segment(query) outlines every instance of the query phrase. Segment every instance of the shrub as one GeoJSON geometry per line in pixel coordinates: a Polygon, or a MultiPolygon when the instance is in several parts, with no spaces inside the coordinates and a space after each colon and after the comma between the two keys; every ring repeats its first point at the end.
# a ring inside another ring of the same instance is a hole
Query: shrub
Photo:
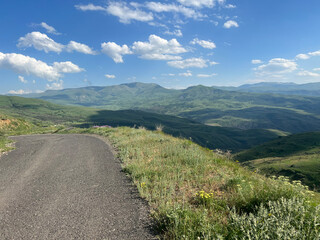
{"type": "Polygon", "coordinates": [[[319,206],[315,208],[309,205],[301,198],[296,198],[288,199],[282,198],[277,201],[269,201],[266,206],[262,204],[256,208],[256,213],[243,214],[239,214],[234,207],[230,212],[228,228],[228,239],[251,239],[296,240],[313,240],[320,239],[320,208],[319,206]]]}

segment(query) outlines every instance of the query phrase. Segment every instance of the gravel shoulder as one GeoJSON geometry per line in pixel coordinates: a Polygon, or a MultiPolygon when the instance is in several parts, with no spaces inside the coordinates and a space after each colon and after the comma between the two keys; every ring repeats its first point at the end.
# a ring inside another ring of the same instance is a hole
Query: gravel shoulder
{"type": "Polygon", "coordinates": [[[94,136],[82,135],[32,135],[26,136],[11,137],[16,143],[16,150],[0,157],[0,239],[156,239],[151,231],[148,207],[145,201],[140,198],[136,188],[129,179],[121,170],[120,162],[114,157],[112,147],[106,142],[94,136]]]}

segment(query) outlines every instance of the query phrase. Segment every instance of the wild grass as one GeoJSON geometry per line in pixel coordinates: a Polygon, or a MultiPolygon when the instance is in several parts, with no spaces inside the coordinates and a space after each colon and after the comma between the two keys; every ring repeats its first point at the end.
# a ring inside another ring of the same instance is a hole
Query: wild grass
{"type": "MultiPolygon", "coordinates": [[[[239,164],[231,160],[226,156],[201,147],[188,140],[180,139],[169,136],[158,130],[152,132],[145,129],[122,128],[81,130],[83,132],[99,134],[108,137],[118,149],[118,157],[122,160],[124,171],[131,177],[138,188],[141,196],[149,202],[152,214],[156,222],[156,228],[164,239],[234,239],[229,227],[233,224],[230,212],[232,208],[240,216],[256,215],[258,206],[268,206],[269,202],[274,202],[284,199],[291,199],[298,198],[308,202],[308,206],[316,206],[319,202],[319,196],[310,191],[299,182],[291,183],[286,177],[276,178],[267,178],[243,168],[239,164]]],[[[73,132],[80,132],[74,128],[73,132]]]]}

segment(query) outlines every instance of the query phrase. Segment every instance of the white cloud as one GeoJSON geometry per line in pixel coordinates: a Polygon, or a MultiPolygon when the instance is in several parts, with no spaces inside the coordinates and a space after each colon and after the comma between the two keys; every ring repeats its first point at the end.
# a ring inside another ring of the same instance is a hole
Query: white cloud
{"type": "Polygon", "coordinates": [[[296,57],[296,59],[302,60],[306,60],[310,58],[311,57],[307,54],[298,54],[296,57]]]}
{"type": "Polygon", "coordinates": [[[173,4],[175,3],[168,4],[157,2],[147,2],[146,5],[147,8],[155,12],[173,12],[180,13],[189,18],[199,18],[203,17],[203,15],[190,8],[184,7],[186,6],[179,5],[173,4]]]}
{"type": "Polygon", "coordinates": [[[320,68],[314,68],[313,71],[320,71],[320,68]]]}
{"type": "Polygon", "coordinates": [[[206,7],[211,8],[215,6],[215,0],[176,0],[183,5],[192,7],[201,8],[206,7]]]}
{"type": "Polygon", "coordinates": [[[220,63],[212,61],[208,63],[210,64],[210,66],[216,65],[220,63]]]}
{"type": "Polygon", "coordinates": [[[195,67],[193,68],[203,68],[208,67],[208,60],[206,60],[202,58],[191,58],[187,59],[178,61],[172,61],[168,62],[168,65],[172,67],[182,69],[195,67]]]}
{"type": "Polygon", "coordinates": [[[259,74],[264,75],[275,75],[279,74],[290,73],[296,70],[298,65],[297,64],[297,63],[291,60],[280,58],[273,58],[275,59],[271,59],[268,63],[261,65],[255,69],[259,74]]]}
{"type": "Polygon", "coordinates": [[[144,59],[155,60],[178,60],[182,58],[179,56],[174,55],[179,54],[187,52],[187,50],[181,46],[179,42],[175,39],[167,40],[155,35],[150,35],[149,37],[149,41],[147,42],[142,42],[138,41],[133,43],[132,49],[135,54],[140,55],[140,57],[144,59]]]}
{"type": "Polygon", "coordinates": [[[25,84],[29,82],[26,80],[24,80],[26,79],[22,76],[18,76],[18,78],[20,82],[25,84]]]}
{"type": "Polygon", "coordinates": [[[297,74],[298,76],[313,77],[320,77],[320,74],[318,73],[316,73],[308,71],[302,71],[297,74]]]}
{"type": "Polygon", "coordinates": [[[237,27],[235,28],[239,27],[239,25],[236,21],[232,20],[230,20],[224,23],[224,28],[230,29],[228,28],[237,27]]]}
{"type": "Polygon", "coordinates": [[[307,53],[311,56],[320,56],[320,50],[318,51],[307,53]]]}
{"type": "Polygon", "coordinates": [[[39,32],[33,32],[25,35],[25,37],[21,37],[19,38],[17,46],[20,48],[29,47],[33,47],[38,50],[42,50],[46,52],[47,53],[51,51],[59,53],[63,51],[64,45],[57,43],[46,35],[39,32]]]}
{"type": "Polygon", "coordinates": [[[43,79],[47,79],[49,81],[57,81],[61,77],[62,77],[61,73],[73,73],[78,72],[83,70],[76,65],[70,62],[60,62],[62,63],[55,62],[52,67],[46,63],[31,57],[20,54],[13,53],[5,54],[0,52],[0,68],[3,68],[11,70],[19,74],[28,75],[32,75],[43,79]]]}
{"type": "Polygon", "coordinates": [[[99,6],[89,3],[91,4],[85,5],[75,5],[75,8],[82,11],[102,11],[114,16],[119,17],[119,21],[122,23],[129,24],[133,20],[145,22],[148,22],[153,20],[153,15],[154,14],[145,12],[137,8],[141,5],[133,3],[130,3],[131,7],[130,7],[124,2],[117,2],[113,1],[108,3],[109,4],[105,7],[99,6]]]}
{"type": "Polygon", "coordinates": [[[11,90],[8,92],[9,94],[20,95],[32,93],[32,91],[20,89],[21,90],[11,90]]]}
{"type": "Polygon", "coordinates": [[[213,42],[204,40],[200,40],[197,38],[194,39],[189,43],[194,45],[197,44],[203,47],[203,48],[212,49],[216,48],[216,44],[213,42]]]}
{"type": "Polygon", "coordinates": [[[231,4],[227,4],[226,6],[225,4],[225,8],[231,9],[236,8],[236,5],[231,4]]]}
{"type": "Polygon", "coordinates": [[[255,59],[250,62],[253,64],[262,64],[263,62],[262,61],[258,59],[255,59]]]}
{"type": "Polygon", "coordinates": [[[197,77],[202,78],[208,78],[218,75],[216,74],[198,74],[197,77]]]}
{"type": "Polygon", "coordinates": [[[58,80],[58,81],[50,83],[51,84],[46,84],[46,88],[49,90],[61,90],[63,87],[63,83],[65,83],[61,80],[58,80]]]}
{"type": "Polygon", "coordinates": [[[179,76],[190,77],[194,76],[193,75],[191,71],[188,71],[184,73],[179,73],[179,76]]]}
{"type": "Polygon", "coordinates": [[[65,61],[67,62],[54,62],[53,67],[57,72],[62,73],[76,73],[84,71],[84,69],[83,69],[69,61],[65,61]]]}
{"type": "Polygon", "coordinates": [[[33,47],[38,50],[42,50],[46,52],[47,53],[51,51],[59,53],[63,51],[66,51],[71,52],[75,51],[86,54],[96,54],[96,52],[91,49],[91,48],[84,44],[73,41],[70,41],[68,45],[64,45],[56,42],[45,34],[38,32],[33,32],[25,35],[25,37],[21,37],[19,38],[17,46],[21,48],[28,47],[33,47]]]}
{"type": "Polygon", "coordinates": [[[122,23],[129,24],[133,20],[145,22],[152,21],[153,17],[152,13],[148,13],[136,8],[134,9],[130,8],[126,3],[122,2],[110,2],[106,10],[109,14],[119,17],[119,21],[122,23]]]}
{"type": "Polygon", "coordinates": [[[73,41],[70,41],[68,45],[66,47],[66,51],[71,52],[76,51],[81,53],[94,55],[96,54],[98,54],[94,51],[88,46],[84,44],[73,41]]]}
{"type": "Polygon", "coordinates": [[[120,46],[113,42],[109,42],[107,43],[102,43],[101,46],[102,48],[102,52],[110,57],[117,63],[123,63],[123,55],[132,54],[132,53],[128,46],[126,45],[120,46]]]}
{"type": "Polygon", "coordinates": [[[89,3],[91,4],[85,5],[75,5],[75,8],[82,11],[106,11],[106,8],[100,6],[96,6],[96,5],[89,3]]]}
{"type": "Polygon", "coordinates": [[[105,77],[109,79],[113,79],[117,77],[114,75],[106,74],[105,77]]]}
{"type": "Polygon", "coordinates": [[[177,30],[171,31],[168,30],[163,33],[169,35],[174,35],[178,37],[182,37],[183,35],[181,30],[179,29],[175,29],[177,30]]]}
{"type": "Polygon", "coordinates": [[[41,25],[40,26],[47,30],[47,34],[48,33],[56,35],[60,35],[60,33],[53,27],[44,22],[43,22],[39,24],[41,25]]]}

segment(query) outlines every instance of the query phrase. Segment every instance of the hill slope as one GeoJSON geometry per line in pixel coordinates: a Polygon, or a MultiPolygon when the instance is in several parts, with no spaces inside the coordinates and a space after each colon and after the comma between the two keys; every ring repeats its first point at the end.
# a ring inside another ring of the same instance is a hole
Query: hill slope
{"type": "Polygon", "coordinates": [[[28,120],[38,125],[43,126],[53,124],[65,124],[72,126],[89,127],[95,125],[126,126],[143,126],[149,129],[154,129],[158,126],[162,126],[164,132],[180,137],[190,138],[195,142],[205,147],[213,149],[220,148],[218,149],[237,151],[249,148],[256,145],[270,140],[275,138],[279,135],[273,131],[255,129],[249,130],[243,130],[231,128],[225,128],[208,126],[194,121],[178,117],[157,114],[134,110],[110,111],[83,107],[63,106],[58,105],[37,99],[29,99],[17,97],[0,96],[0,112],[7,115],[28,120]]]}
{"type": "Polygon", "coordinates": [[[163,114],[168,114],[187,118],[210,125],[248,129],[262,128],[267,129],[275,129],[286,132],[296,133],[310,131],[320,130],[320,98],[266,94],[248,93],[222,90],[210,87],[200,86],[196,86],[181,90],[173,90],[167,89],[155,84],[132,83],[106,87],[93,87],[73,89],[68,89],[57,91],[49,91],[39,94],[29,95],[27,96],[43,99],[60,104],[89,106],[103,109],[114,110],[134,109],[163,114]]]}
{"type": "Polygon", "coordinates": [[[293,180],[299,180],[312,189],[319,191],[320,189],[320,132],[313,132],[309,133],[298,134],[285,137],[280,137],[277,139],[237,154],[235,158],[240,161],[246,166],[258,169],[262,172],[268,175],[282,175],[290,177],[293,180]]]}

